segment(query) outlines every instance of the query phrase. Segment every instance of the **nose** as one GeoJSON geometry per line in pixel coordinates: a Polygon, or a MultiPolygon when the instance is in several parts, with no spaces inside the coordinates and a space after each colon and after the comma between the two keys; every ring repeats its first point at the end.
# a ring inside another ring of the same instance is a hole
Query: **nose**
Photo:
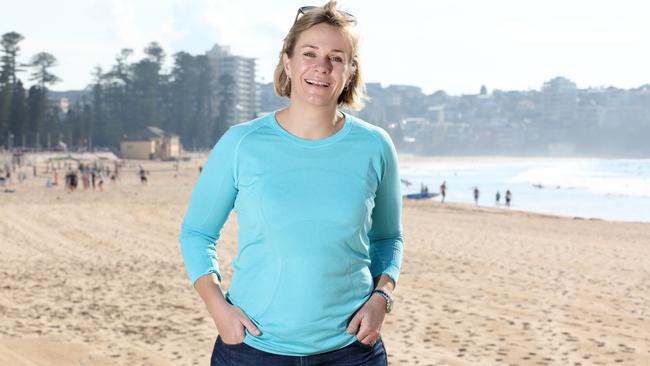
{"type": "Polygon", "coordinates": [[[329,73],[331,72],[333,68],[331,60],[327,57],[318,57],[316,61],[314,66],[317,71],[324,73],[329,73]]]}

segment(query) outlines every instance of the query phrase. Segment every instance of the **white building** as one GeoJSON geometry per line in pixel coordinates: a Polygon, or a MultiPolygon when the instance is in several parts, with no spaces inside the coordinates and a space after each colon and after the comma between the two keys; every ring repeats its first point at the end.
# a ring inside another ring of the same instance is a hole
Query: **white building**
{"type": "Polygon", "coordinates": [[[255,80],[256,70],[256,59],[232,55],[228,47],[223,47],[216,44],[213,48],[207,52],[207,56],[215,73],[214,78],[217,84],[215,88],[214,104],[218,111],[227,122],[232,125],[255,118],[260,108],[259,104],[259,94],[255,80]]]}

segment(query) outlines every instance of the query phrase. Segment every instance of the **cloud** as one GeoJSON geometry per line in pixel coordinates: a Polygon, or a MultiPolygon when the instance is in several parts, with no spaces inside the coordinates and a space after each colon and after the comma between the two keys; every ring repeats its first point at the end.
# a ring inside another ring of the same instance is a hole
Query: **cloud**
{"type": "MultiPolygon", "coordinates": [[[[552,0],[540,4],[510,0],[492,2],[466,0],[461,2],[412,0],[403,6],[387,1],[341,0],[342,8],[358,16],[362,36],[361,51],[367,81],[419,85],[426,91],[444,89],[451,93],[473,92],[483,83],[504,89],[536,87],[559,72],[578,82],[579,86],[599,85],[634,86],[647,82],[647,66],[650,61],[650,48],[646,47],[650,32],[646,19],[650,6],[648,2],[621,0],[617,2],[591,2],[587,12],[581,3],[552,0]]],[[[109,68],[121,48],[134,48],[134,62],[142,57],[142,51],[151,40],[159,42],[169,56],[179,51],[202,55],[216,43],[230,47],[233,53],[257,59],[258,79],[271,80],[283,38],[293,21],[297,8],[306,3],[298,0],[66,0],[66,10],[62,11],[59,3],[39,0],[25,0],[11,4],[11,15],[0,14],[0,22],[5,32],[15,30],[26,37],[20,59],[24,62],[37,52],[46,51],[56,56],[60,65],[53,70],[64,80],[55,87],[63,89],[83,87],[91,80],[89,73],[96,64],[109,68]]]]}
{"type": "Polygon", "coordinates": [[[119,40],[123,43],[125,47],[137,49],[143,43],[140,30],[138,28],[135,13],[134,2],[126,0],[110,0],[111,10],[111,14],[113,22],[113,28],[119,40]]]}
{"type": "Polygon", "coordinates": [[[221,45],[230,47],[232,53],[248,57],[257,58],[258,70],[257,78],[266,81],[271,81],[285,32],[290,28],[293,15],[287,15],[287,6],[271,6],[275,3],[254,6],[250,1],[216,1],[204,0],[202,4],[203,21],[213,29],[215,41],[221,45]]]}

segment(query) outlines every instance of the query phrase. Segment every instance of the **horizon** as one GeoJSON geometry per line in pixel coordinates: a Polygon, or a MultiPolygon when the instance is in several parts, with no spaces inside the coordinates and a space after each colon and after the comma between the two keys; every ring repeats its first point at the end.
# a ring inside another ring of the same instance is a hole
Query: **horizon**
{"type": "MultiPolygon", "coordinates": [[[[387,1],[369,3],[358,0],[340,1],[339,8],[352,13],[358,18],[362,40],[361,53],[366,82],[377,82],[383,85],[409,85],[419,87],[426,95],[442,89],[450,95],[477,94],[482,84],[489,90],[539,90],[544,82],[560,75],[574,81],[579,89],[614,87],[629,90],[650,83],[647,67],[650,62],[650,50],[646,45],[650,32],[643,16],[650,13],[650,4],[639,1],[626,0],[613,5],[604,1],[563,3],[558,0],[537,4],[523,4],[510,0],[487,4],[475,0],[447,3],[412,0],[397,8],[387,1]]],[[[122,48],[134,48],[133,60],[142,58],[142,49],[151,41],[158,41],[167,53],[166,68],[175,52],[184,51],[194,55],[206,53],[215,43],[230,47],[233,54],[257,59],[257,81],[264,83],[271,81],[283,37],[290,26],[301,2],[290,0],[270,4],[252,0],[237,2],[199,0],[185,1],[177,0],[129,2],[125,0],[83,2],[79,0],[70,0],[62,14],[58,4],[35,0],[11,4],[11,8],[0,16],[3,32],[16,31],[25,37],[20,46],[19,62],[26,63],[37,52],[49,52],[57,58],[59,65],[51,70],[63,80],[50,89],[57,91],[83,90],[91,81],[91,72],[98,64],[106,71],[113,65],[115,57],[122,48]],[[29,9],[41,9],[36,14],[29,9]]],[[[19,75],[26,81],[26,72],[19,75]]]]}

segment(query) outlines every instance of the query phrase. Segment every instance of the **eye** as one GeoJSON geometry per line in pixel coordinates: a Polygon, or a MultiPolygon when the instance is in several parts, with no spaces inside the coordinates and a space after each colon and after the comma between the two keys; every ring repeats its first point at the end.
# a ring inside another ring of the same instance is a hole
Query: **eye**
{"type": "Polygon", "coordinates": [[[315,57],[315,54],[312,52],[306,52],[302,54],[305,56],[310,57],[315,57]]]}
{"type": "Polygon", "coordinates": [[[331,60],[335,62],[341,63],[343,62],[343,58],[339,56],[331,56],[330,59],[331,60]]]}

